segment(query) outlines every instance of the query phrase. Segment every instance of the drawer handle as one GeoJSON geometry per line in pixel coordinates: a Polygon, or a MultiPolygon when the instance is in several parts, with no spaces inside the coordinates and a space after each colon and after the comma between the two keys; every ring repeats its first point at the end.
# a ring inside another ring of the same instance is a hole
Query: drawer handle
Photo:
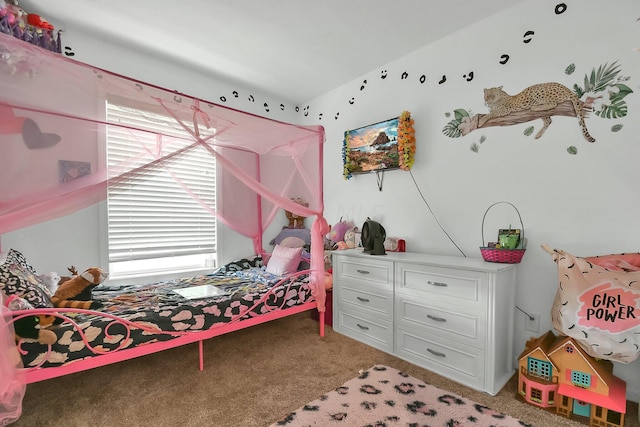
{"type": "Polygon", "coordinates": [[[357,327],[363,330],[369,330],[369,327],[361,325],[362,324],[357,323],[357,325],[356,323],[357,327]]]}
{"type": "Polygon", "coordinates": [[[428,318],[437,322],[446,322],[446,318],[439,317],[428,314],[427,317],[428,318]]]}
{"type": "Polygon", "coordinates": [[[449,285],[446,283],[442,282],[428,281],[427,283],[430,285],[440,287],[446,287],[449,285]]]}
{"type": "Polygon", "coordinates": [[[432,354],[438,357],[446,357],[446,354],[441,352],[436,351],[428,348],[427,351],[432,354]]]}
{"type": "Polygon", "coordinates": [[[368,302],[366,303],[370,302],[370,300],[366,298],[360,297],[359,296],[355,298],[358,298],[356,299],[362,302],[368,302]]]}
{"type": "Polygon", "coordinates": [[[356,271],[361,274],[370,274],[370,272],[366,270],[358,269],[356,271]]]}

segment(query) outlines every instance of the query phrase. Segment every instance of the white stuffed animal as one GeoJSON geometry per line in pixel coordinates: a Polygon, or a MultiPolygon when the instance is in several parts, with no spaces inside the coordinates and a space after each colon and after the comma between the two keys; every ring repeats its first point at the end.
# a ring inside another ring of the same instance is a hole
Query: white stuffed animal
{"type": "Polygon", "coordinates": [[[39,277],[42,282],[45,286],[51,293],[51,295],[55,294],[59,284],[60,280],[60,276],[55,272],[49,272],[41,275],[39,277]]]}

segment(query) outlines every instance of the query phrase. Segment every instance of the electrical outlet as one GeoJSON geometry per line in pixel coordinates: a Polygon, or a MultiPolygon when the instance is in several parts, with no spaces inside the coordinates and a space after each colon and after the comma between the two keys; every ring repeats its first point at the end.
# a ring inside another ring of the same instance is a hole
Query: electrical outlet
{"type": "Polygon", "coordinates": [[[540,318],[539,314],[533,314],[529,313],[529,316],[525,315],[525,329],[526,331],[535,332],[539,332],[540,330],[540,318]]]}

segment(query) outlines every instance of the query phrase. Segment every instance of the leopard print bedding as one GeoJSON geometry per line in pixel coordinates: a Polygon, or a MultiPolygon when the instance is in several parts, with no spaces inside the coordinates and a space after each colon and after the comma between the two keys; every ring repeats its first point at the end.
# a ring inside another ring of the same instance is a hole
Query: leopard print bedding
{"type": "MultiPolygon", "coordinates": [[[[245,274],[250,270],[260,269],[263,265],[261,256],[231,262],[212,274],[146,284],[120,287],[99,286],[93,290],[93,298],[104,305],[99,311],[154,329],[176,333],[202,331],[233,320],[257,316],[270,311],[275,307],[287,308],[313,300],[308,275],[299,276],[276,286],[273,280],[255,280],[256,274],[245,274]],[[187,300],[175,293],[174,289],[207,284],[214,285],[224,290],[229,294],[210,298],[187,300]]],[[[144,330],[132,328],[128,339],[126,329],[121,325],[112,323],[111,319],[88,314],[70,313],[68,318],[79,325],[91,346],[103,349],[129,348],[146,343],[170,340],[177,335],[155,334],[144,330]]],[[[42,367],[57,366],[95,355],[84,343],[80,333],[72,327],[69,320],[54,328],[58,339],[47,357],[47,346],[34,342],[24,342],[21,348],[27,352],[23,357],[24,367],[37,366],[42,363],[42,367]]]]}

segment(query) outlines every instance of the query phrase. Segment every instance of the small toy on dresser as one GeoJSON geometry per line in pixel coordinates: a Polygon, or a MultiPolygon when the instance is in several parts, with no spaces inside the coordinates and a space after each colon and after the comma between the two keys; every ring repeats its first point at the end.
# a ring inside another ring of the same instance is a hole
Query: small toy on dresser
{"type": "Polygon", "coordinates": [[[103,304],[92,300],[92,289],[106,280],[109,273],[97,267],[93,267],[86,270],[79,275],[73,277],[68,280],[61,282],[59,286],[51,300],[55,307],[69,308],[92,309],[100,308],[103,304]]]}
{"type": "MultiPolygon", "coordinates": [[[[300,228],[305,228],[304,221],[306,217],[292,213],[292,212],[285,210],[285,214],[289,222],[287,228],[293,228],[291,229],[300,228]]],[[[300,198],[292,198],[291,200],[302,206],[307,207],[310,205],[307,202],[300,198]]]]}
{"type": "Polygon", "coordinates": [[[357,227],[354,226],[353,222],[345,220],[341,217],[338,223],[332,226],[327,238],[329,243],[329,250],[341,250],[355,247],[356,243],[355,241],[356,237],[357,227]]]}

